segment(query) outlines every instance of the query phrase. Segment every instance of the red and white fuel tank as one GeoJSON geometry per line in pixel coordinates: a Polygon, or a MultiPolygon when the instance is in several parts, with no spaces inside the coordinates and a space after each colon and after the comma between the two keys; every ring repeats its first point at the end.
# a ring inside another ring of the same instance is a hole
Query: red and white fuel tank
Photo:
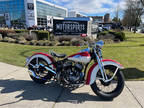
{"type": "Polygon", "coordinates": [[[88,54],[90,53],[86,51],[84,52],[80,52],[75,54],[68,57],[68,60],[71,60],[76,62],[85,63],[86,64],[90,62],[91,58],[90,54],[88,54]]]}

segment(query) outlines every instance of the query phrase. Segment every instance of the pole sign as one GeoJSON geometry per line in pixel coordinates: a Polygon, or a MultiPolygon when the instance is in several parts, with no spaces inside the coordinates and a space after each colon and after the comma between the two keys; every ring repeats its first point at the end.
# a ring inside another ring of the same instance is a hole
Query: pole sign
{"type": "Polygon", "coordinates": [[[36,25],[37,25],[37,12],[36,8],[37,10],[36,5],[36,0],[24,0],[25,11],[26,21],[26,26],[28,27],[32,27],[36,25]]]}
{"type": "Polygon", "coordinates": [[[9,28],[11,26],[10,17],[9,13],[5,13],[4,15],[5,17],[6,24],[9,28]]]}
{"type": "Polygon", "coordinates": [[[32,3],[27,3],[27,11],[28,19],[30,20],[34,20],[34,4],[32,3]]]}
{"type": "Polygon", "coordinates": [[[74,35],[87,34],[87,23],[89,22],[85,21],[81,21],[69,20],[58,20],[54,19],[53,22],[53,30],[55,35],[74,35]]]}
{"type": "Polygon", "coordinates": [[[34,10],[34,4],[32,3],[27,3],[27,6],[28,10],[34,10]]]}

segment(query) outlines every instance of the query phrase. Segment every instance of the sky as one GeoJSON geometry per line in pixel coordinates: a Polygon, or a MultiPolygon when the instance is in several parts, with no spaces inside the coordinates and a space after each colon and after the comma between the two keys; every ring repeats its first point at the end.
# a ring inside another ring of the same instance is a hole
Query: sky
{"type": "Polygon", "coordinates": [[[51,2],[58,5],[62,6],[68,9],[69,10],[75,10],[85,15],[90,16],[102,16],[106,13],[110,13],[112,19],[116,14],[117,7],[119,7],[120,13],[119,11],[119,16],[122,17],[122,10],[126,9],[125,8],[125,0],[45,0],[51,2]]]}

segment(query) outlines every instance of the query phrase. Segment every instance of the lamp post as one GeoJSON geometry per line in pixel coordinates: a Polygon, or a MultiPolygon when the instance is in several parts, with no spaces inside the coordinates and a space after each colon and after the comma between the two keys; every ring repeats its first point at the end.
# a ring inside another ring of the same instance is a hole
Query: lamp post
{"type": "Polygon", "coordinates": [[[117,0],[117,4],[116,13],[117,23],[119,19],[119,0],[117,0]]]}

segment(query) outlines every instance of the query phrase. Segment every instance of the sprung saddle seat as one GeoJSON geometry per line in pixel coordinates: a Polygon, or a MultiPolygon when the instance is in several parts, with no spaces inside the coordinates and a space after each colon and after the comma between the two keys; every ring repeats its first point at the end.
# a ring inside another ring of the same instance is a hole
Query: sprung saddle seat
{"type": "Polygon", "coordinates": [[[53,52],[51,52],[51,55],[58,58],[64,58],[68,55],[64,54],[60,54],[53,52]]]}

